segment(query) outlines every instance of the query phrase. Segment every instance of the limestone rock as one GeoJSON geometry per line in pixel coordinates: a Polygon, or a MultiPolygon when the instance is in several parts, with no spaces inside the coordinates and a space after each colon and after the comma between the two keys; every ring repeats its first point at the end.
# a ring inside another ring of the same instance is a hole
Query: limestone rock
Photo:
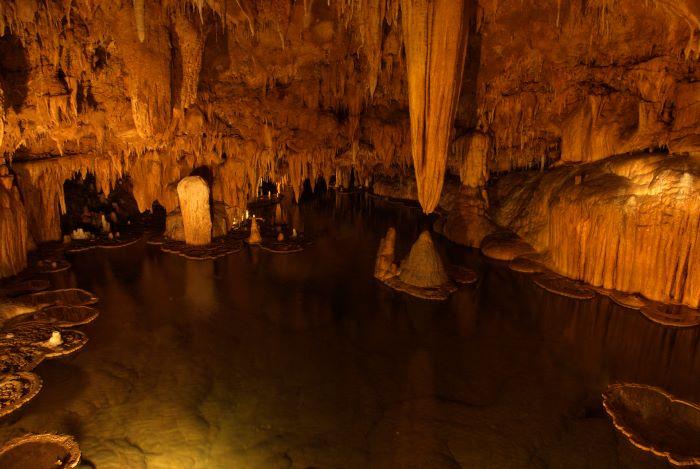
{"type": "Polygon", "coordinates": [[[166,227],[163,235],[173,240],[180,241],[185,241],[184,233],[184,229],[182,215],[178,207],[178,209],[168,213],[166,217],[166,227]]]}
{"type": "MultiPolygon", "coordinates": [[[[16,187],[0,185],[0,277],[16,275],[27,266],[28,236],[26,212],[16,187]]],[[[11,176],[0,176],[11,181],[11,176]]]]}
{"type": "Polygon", "coordinates": [[[480,247],[485,237],[497,230],[496,225],[490,220],[486,204],[479,189],[463,186],[455,200],[452,210],[447,214],[446,218],[436,225],[435,229],[449,239],[459,244],[476,248],[480,247]]]}
{"type": "Polygon", "coordinates": [[[215,237],[223,236],[227,234],[232,224],[228,214],[229,214],[230,208],[225,202],[219,201],[213,201],[212,224],[212,236],[215,237]]]}
{"type": "Polygon", "coordinates": [[[412,152],[418,191],[418,198],[425,213],[432,213],[438,204],[443,183],[453,120],[456,112],[467,46],[467,2],[448,0],[402,0],[402,24],[406,58],[409,108],[410,112],[412,152]]]}
{"type": "Polygon", "coordinates": [[[403,282],[409,285],[425,288],[429,288],[438,287],[449,282],[449,278],[446,273],[443,263],[433,243],[430,233],[424,230],[412,247],[407,257],[402,261],[400,270],[399,279],[403,282]]]}
{"type": "Polygon", "coordinates": [[[198,176],[188,176],[178,183],[177,189],[183,223],[185,242],[191,245],[205,245],[210,244],[212,236],[212,225],[209,200],[210,192],[209,188],[205,180],[198,176]]]}
{"type": "Polygon", "coordinates": [[[385,237],[381,239],[375,264],[374,277],[380,280],[385,280],[398,275],[398,267],[395,263],[395,252],[396,230],[391,226],[387,231],[385,237]]]}
{"type": "Polygon", "coordinates": [[[248,244],[261,244],[262,240],[258,225],[257,220],[254,216],[251,220],[251,224],[250,235],[248,239],[248,244]]]}
{"type": "Polygon", "coordinates": [[[584,165],[560,167],[546,173],[536,172],[516,174],[499,180],[494,193],[499,205],[494,212],[497,222],[512,229],[539,251],[548,253],[547,267],[562,275],[607,289],[638,293],[652,300],[683,304],[693,307],[700,306],[700,270],[693,268],[700,260],[700,230],[697,220],[700,215],[700,162],[694,157],[640,154],[616,157],[584,165]]]}

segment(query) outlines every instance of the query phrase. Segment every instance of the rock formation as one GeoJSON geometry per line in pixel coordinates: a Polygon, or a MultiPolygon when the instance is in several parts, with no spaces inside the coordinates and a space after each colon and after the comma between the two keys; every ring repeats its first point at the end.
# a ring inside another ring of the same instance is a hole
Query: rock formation
{"type": "Polygon", "coordinates": [[[27,235],[28,235],[26,214],[17,187],[13,185],[13,176],[8,174],[6,166],[0,166],[0,277],[16,275],[27,266],[27,235]]]}
{"type": "Polygon", "coordinates": [[[425,213],[432,213],[439,202],[446,166],[452,125],[457,107],[466,51],[467,35],[467,2],[447,0],[401,0],[403,34],[406,58],[409,107],[410,111],[412,152],[418,190],[418,198],[425,213]]]}
{"type": "Polygon", "coordinates": [[[254,216],[251,220],[250,231],[250,235],[247,241],[249,245],[250,244],[261,244],[262,240],[258,225],[257,220],[254,216]]]}
{"type": "MultiPolygon", "coordinates": [[[[536,249],[550,254],[549,269],[585,282],[693,306],[700,302],[700,285],[691,263],[695,254],[694,200],[683,195],[694,179],[691,160],[687,176],[660,167],[653,183],[644,179],[661,153],[671,160],[700,154],[700,8],[696,0],[606,0],[541,2],[536,0],[340,0],[331,2],[188,0],[42,1],[7,0],[0,3],[0,153],[15,181],[2,192],[0,277],[21,270],[29,245],[62,239],[61,218],[67,210],[63,183],[77,174],[94,174],[97,190],[108,196],[119,180],[129,179],[140,212],[157,202],[171,213],[178,207],[177,183],[197,168],[207,168],[212,199],[226,204],[227,223],[241,219],[261,180],[284,181],[298,202],[304,183],[335,179],[336,187],[374,183],[375,193],[418,200],[425,212],[439,211],[442,217],[434,229],[460,244],[476,247],[500,225],[513,230],[536,249]],[[644,155],[620,174],[598,171],[627,154],[644,155]],[[670,247],[665,260],[650,257],[663,238],[670,247]],[[539,193],[520,191],[524,179],[535,181],[539,193]],[[635,216],[655,227],[648,233],[632,220],[635,216]],[[23,210],[28,233],[19,234],[23,210]],[[541,171],[540,176],[519,174],[525,170],[541,171]],[[488,194],[485,188],[496,181],[498,189],[488,194]]],[[[301,232],[298,213],[290,210],[290,226],[301,232]]],[[[215,219],[216,235],[224,229],[215,219]]]]}
{"type": "Polygon", "coordinates": [[[449,279],[447,275],[441,259],[433,243],[430,233],[424,230],[413,245],[407,257],[402,261],[399,276],[400,280],[409,285],[425,288],[434,288],[449,283],[449,279]]]}
{"type": "Polygon", "coordinates": [[[387,231],[385,237],[381,239],[375,264],[374,277],[383,281],[398,275],[398,267],[395,263],[395,253],[396,231],[392,226],[387,231]]]}
{"type": "Polygon", "coordinates": [[[513,174],[499,181],[494,192],[501,205],[494,212],[499,224],[511,228],[539,251],[548,253],[548,267],[560,274],[605,288],[639,293],[653,300],[680,303],[695,307],[700,306],[700,272],[694,268],[700,255],[698,220],[700,216],[700,166],[694,157],[640,154],[613,158],[579,166],[566,166],[547,172],[513,174]]]}
{"type": "Polygon", "coordinates": [[[182,214],[180,210],[177,209],[173,211],[168,213],[166,217],[166,223],[165,230],[163,234],[168,238],[172,240],[179,241],[185,241],[184,230],[182,214]]]}
{"type": "Polygon", "coordinates": [[[211,192],[205,180],[198,176],[190,176],[183,179],[178,183],[177,190],[182,216],[185,242],[189,245],[206,245],[211,242],[212,234],[212,225],[209,198],[211,192]]]}

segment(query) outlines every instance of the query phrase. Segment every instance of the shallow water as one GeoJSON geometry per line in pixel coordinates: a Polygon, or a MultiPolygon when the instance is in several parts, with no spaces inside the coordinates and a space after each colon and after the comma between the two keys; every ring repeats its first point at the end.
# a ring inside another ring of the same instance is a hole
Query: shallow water
{"type": "Polygon", "coordinates": [[[190,261],[141,243],[121,250],[91,252],[72,257],[73,270],[52,277],[59,286],[79,286],[99,295],[101,316],[83,329],[91,338],[87,346],[74,357],[44,362],[36,370],[44,378],[44,390],[26,408],[0,423],[1,440],[30,431],[75,434],[86,460],[96,468],[455,467],[484,468],[545,467],[566,468],[667,467],[663,460],[637,450],[615,431],[601,406],[600,393],[610,382],[631,381],[661,386],[681,397],[700,402],[700,331],[665,329],[601,297],[582,303],[540,290],[528,277],[483,259],[478,253],[436,239],[438,246],[456,262],[478,269],[480,283],[462,288],[445,303],[423,302],[388,289],[371,278],[378,241],[389,225],[398,225],[399,258],[406,254],[421,225],[413,210],[358,197],[339,196],[324,203],[309,204],[302,209],[306,231],[320,236],[315,245],[300,254],[278,255],[250,249],[215,261],[190,261]]]}

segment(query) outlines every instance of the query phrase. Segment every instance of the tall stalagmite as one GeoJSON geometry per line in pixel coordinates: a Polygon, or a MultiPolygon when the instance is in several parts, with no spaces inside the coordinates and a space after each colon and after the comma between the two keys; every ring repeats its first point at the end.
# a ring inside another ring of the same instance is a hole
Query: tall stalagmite
{"type": "Polygon", "coordinates": [[[418,191],[418,198],[425,213],[432,213],[439,202],[445,172],[452,127],[459,97],[467,45],[467,0],[402,0],[402,22],[407,65],[408,91],[411,131],[412,151],[418,191]]]}
{"type": "Polygon", "coordinates": [[[210,191],[208,186],[204,179],[198,176],[188,176],[178,183],[177,189],[183,223],[185,238],[185,243],[192,245],[205,245],[211,242],[212,225],[209,199],[210,191]]]}

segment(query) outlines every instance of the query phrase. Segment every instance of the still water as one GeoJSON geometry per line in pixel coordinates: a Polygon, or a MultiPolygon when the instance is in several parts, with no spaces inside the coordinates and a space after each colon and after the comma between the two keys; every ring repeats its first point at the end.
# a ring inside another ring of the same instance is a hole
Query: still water
{"type": "Polygon", "coordinates": [[[600,393],[610,382],[631,381],[661,386],[681,397],[700,402],[700,331],[664,329],[602,297],[584,303],[541,291],[528,277],[482,258],[478,252],[455,246],[438,237],[435,241],[448,259],[479,271],[480,283],[460,289],[445,303],[431,303],[395,292],[372,280],[373,261],[380,238],[390,224],[398,227],[397,257],[403,257],[418,234],[422,223],[414,210],[356,196],[339,196],[301,207],[306,232],[318,237],[314,245],[300,254],[280,255],[250,249],[213,261],[190,261],[142,243],[120,250],[91,252],[72,257],[73,270],[52,277],[57,286],[76,285],[99,295],[100,318],[82,329],[91,337],[87,346],[74,357],[44,362],[35,370],[44,380],[44,389],[27,407],[0,424],[1,440],[30,431],[75,434],[83,452],[86,467],[107,468],[408,468],[568,468],[667,467],[663,461],[634,448],[614,430],[601,405],[600,393]]]}

